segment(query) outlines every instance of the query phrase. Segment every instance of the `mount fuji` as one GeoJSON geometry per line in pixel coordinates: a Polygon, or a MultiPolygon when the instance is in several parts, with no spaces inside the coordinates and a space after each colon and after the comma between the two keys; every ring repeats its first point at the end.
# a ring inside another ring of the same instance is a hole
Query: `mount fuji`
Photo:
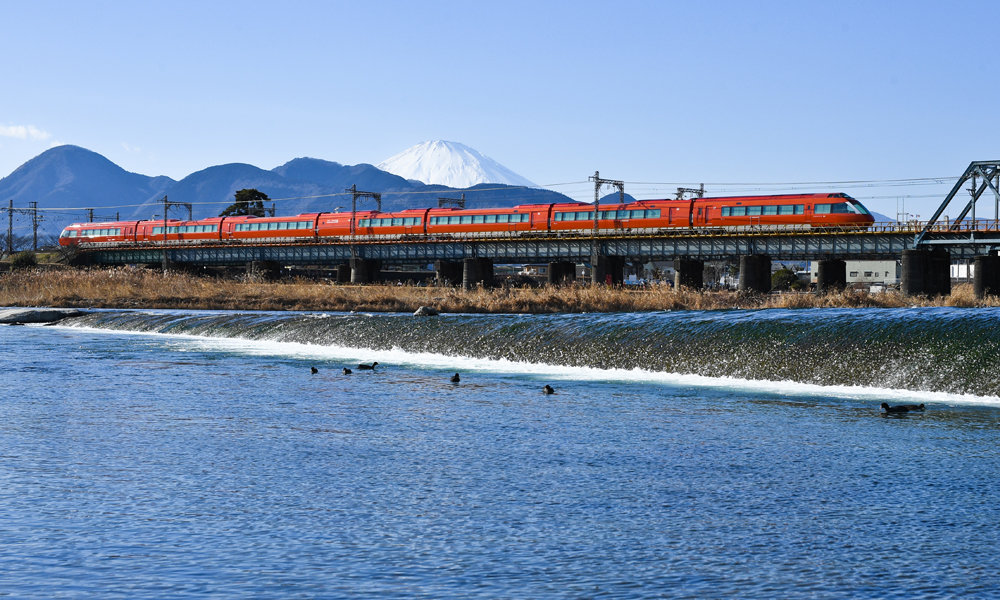
{"type": "Polygon", "coordinates": [[[443,141],[428,141],[416,145],[378,164],[377,168],[404,178],[432,185],[443,185],[454,188],[465,188],[484,183],[504,184],[514,186],[537,187],[537,185],[470,147],[457,142],[443,141]]]}

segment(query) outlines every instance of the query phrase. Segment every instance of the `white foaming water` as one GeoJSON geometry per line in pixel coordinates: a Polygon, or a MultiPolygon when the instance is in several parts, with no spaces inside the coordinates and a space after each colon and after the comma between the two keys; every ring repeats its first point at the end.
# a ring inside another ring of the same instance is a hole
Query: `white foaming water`
{"type": "Polygon", "coordinates": [[[397,348],[381,350],[354,347],[317,345],[289,342],[113,330],[87,327],[55,326],[74,330],[106,334],[146,336],[171,339],[175,344],[170,347],[176,351],[222,351],[258,356],[278,356],[307,360],[343,361],[350,363],[376,361],[385,366],[433,369],[449,372],[475,372],[529,376],[542,381],[592,381],[634,383],[680,387],[699,387],[748,391],[792,397],[832,397],[863,401],[899,403],[932,403],[948,405],[971,405],[1000,407],[1000,397],[915,390],[839,385],[824,385],[785,381],[758,380],[651,371],[640,369],[607,369],[448,355],[436,353],[413,352],[397,348]]]}

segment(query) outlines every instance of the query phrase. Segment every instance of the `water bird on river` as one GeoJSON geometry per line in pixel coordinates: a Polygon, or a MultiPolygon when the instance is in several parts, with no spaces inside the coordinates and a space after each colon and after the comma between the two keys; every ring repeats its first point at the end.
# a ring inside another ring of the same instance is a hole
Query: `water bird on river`
{"type": "Polygon", "coordinates": [[[358,364],[357,368],[360,370],[375,370],[375,367],[379,364],[377,361],[370,364],[358,364]]]}
{"type": "Polygon", "coordinates": [[[343,367],[343,374],[346,375],[352,374],[354,372],[350,369],[345,367],[344,369],[343,367]]]}
{"type": "Polygon", "coordinates": [[[459,383],[460,381],[460,377],[459,373],[455,373],[449,380],[453,383],[459,383]]]}
{"type": "Polygon", "coordinates": [[[543,394],[549,395],[555,393],[554,389],[549,385],[547,383],[543,388],[543,394]]]}
{"type": "Polygon", "coordinates": [[[926,406],[922,403],[918,405],[908,404],[910,405],[903,405],[891,406],[887,403],[883,402],[880,407],[888,414],[904,414],[913,411],[923,411],[926,406]]]}
{"type": "Polygon", "coordinates": [[[317,374],[318,372],[318,370],[315,366],[311,367],[311,373],[313,374],[317,374]]]}

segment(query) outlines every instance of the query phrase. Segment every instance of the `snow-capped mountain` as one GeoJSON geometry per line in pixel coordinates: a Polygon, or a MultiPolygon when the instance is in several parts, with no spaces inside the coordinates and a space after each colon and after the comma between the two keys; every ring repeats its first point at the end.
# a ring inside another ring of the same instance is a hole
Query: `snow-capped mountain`
{"type": "Polygon", "coordinates": [[[445,185],[454,188],[465,188],[484,183],[497,183],[518,186],[538,187],[533,182],[521,176],[472,148],[457,142],[441,141],[428,141],[413,146],[402,152],[389,158],[377,165],[378,169],[409,179],[429,184],[445,185]]]}

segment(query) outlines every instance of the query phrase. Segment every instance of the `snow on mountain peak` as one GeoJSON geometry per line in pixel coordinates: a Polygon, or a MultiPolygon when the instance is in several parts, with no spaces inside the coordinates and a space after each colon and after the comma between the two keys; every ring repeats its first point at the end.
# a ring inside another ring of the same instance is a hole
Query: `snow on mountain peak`
{"type": "Polygon", "coordinates": [[[417,180],[427,184],[437,184],[455,188],[466,188],[482,183],[496,183],[520,186],[537,187],[535,184],[472,148],[460,143],[439,140],[420,143],[378,164],[377,168],[408,179],[417,180]]]}

